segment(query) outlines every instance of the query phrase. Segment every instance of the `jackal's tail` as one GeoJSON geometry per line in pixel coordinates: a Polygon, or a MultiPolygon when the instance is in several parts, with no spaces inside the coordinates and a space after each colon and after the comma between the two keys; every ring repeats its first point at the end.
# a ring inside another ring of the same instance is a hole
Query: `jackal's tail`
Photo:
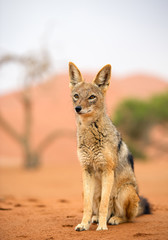
{"type": "Polygon", "coordinates": [[[151,207],[147,199],[141,196],[140,195],[140,199],[139,206],[137,216],[139,216],[145,214],[151,214],[151,207]]]}

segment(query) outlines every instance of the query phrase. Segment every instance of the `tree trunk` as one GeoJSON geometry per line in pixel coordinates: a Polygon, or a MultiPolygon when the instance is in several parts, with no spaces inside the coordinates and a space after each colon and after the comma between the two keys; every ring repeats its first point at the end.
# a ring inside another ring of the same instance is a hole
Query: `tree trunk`
{"type": "Polygon", "coordinates": [[[24,167],[27,168],[36,168],[38,167],[40,162],[39,155],[34,152],[33,152],[31,144],[31,136],[32,118],[32,102],[31,93],[31,89],[27,87],[23,93],[23,105],[25,113],[25,120],[24,137],[23,149],[24,153],[24,167]]]}
{"type": "Polygon", "coordinates": [[[39,155],[35,153],[30,151],[25,147],[24,152],[24,167],[27,169],[34,169],[39,167],[40,165],[40,157],[39,155]]]}

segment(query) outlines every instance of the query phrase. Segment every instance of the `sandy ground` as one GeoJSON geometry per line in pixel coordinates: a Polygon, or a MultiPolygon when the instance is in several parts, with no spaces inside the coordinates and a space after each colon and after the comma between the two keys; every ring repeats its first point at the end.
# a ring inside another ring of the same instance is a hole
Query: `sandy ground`
{"type": "Polygon", "coordinates": [[[103,239],[152,239],[156,240],[161,239],[165,240],[168,239],[168,162],[164,161],[156,161],[149,161],[145,163],[139,162],[135,162],[135,171],[140,190],[140,194],[148,198],[152,206],[153,214],[139,217],[132,223],[127,223],[116,226],[109,226],[107,231],[95,231],[97,226],[93,224],[89,231],[81,232],[75,232],[74,227],[81,221],[82,215],[82,184],[80,167],[77,161],[71,163],[65,163],[54,166],[47,166],[35,171],[26,171],[20,168],[0,168],[0,240],[18,240],[25,239],[32,240],[71,239],[86,240],[90,239],[94,240],[103,239]]]}

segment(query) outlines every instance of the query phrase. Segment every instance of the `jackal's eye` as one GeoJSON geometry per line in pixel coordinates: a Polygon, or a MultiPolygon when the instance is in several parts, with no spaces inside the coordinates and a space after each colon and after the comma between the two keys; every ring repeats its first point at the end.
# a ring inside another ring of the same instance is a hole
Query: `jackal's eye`
{"type": "Polygon", "coordinates": [[[87,99],[92,100],[96,98],[96,96],[94,95],[92,95],[87,99]]]}
{"type": "Polygon", "coordinates": [[[77,100],[79,99],[79,95],[78,94],[74,94],[74,99],[77,100]]]}

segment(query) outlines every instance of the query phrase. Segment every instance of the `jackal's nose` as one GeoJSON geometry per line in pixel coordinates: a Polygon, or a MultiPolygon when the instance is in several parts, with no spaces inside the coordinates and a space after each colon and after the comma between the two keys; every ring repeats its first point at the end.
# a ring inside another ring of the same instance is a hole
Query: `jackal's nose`
{"type": "Polygon", "coordinates": [[[76,112],[79,113],[81,111],[82,107],[80,106],[76,106],[78,107],[75,107],[76,112]]]}

